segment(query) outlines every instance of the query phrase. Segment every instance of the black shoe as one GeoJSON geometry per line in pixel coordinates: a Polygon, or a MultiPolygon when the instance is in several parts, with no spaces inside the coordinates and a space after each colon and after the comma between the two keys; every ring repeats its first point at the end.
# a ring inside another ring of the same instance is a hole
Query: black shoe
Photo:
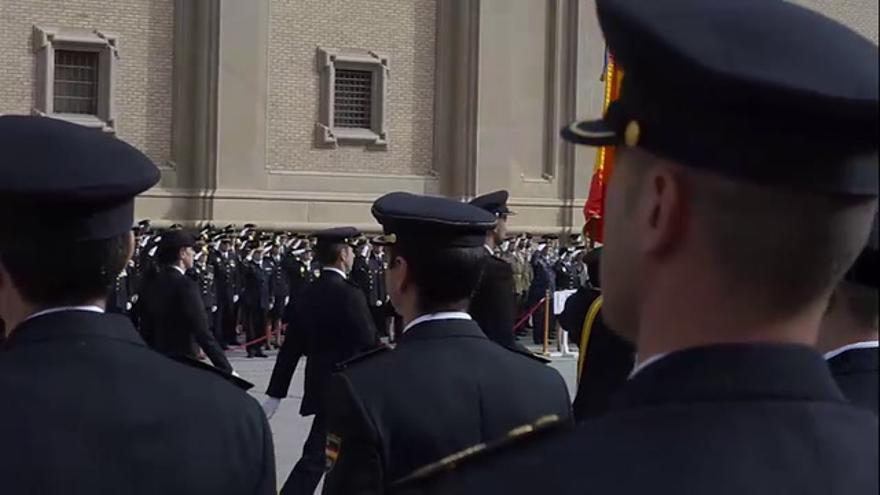
{"type": "Polygon", "coordinates": [[[254,355],[255,357],[264,358],[268,358],[268,355],[264,354],[261,349],[260,351],[257,351],[254,355]]]}
{"type": "Polygon", "coordinates": [[[256,356],[253,354],[248,354],[246,357],[249,359],[253,358],[256,356]]]}

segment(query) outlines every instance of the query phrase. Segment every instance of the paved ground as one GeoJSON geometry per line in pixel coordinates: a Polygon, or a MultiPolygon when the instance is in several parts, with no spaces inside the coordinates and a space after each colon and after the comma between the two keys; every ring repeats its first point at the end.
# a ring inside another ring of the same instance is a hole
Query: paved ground
{"type": "MultiPolygon", "coordinates": [[[[303,418],[299,416],[299,408],[303,395],[304,362],[301,362],[295,373],[288,395],[271,421],[274,437],[279,489],[295,463],[300,458],[301,449],[311,425],[311,418],[303,418]]],[[[266,359],[257,358],[247,359],[242,351],[231,352],[230,360],[234,369],[246,379],[255,384],[252,394],[261,404],[266,398],[265,393],[275,361],[275,353],[270,351],[270,357],[266,359]]],[[[551,365],[559,371],[565,379],[573,397],[574,393],[576,362],[573,358],[555,358],[551,365]]]]}

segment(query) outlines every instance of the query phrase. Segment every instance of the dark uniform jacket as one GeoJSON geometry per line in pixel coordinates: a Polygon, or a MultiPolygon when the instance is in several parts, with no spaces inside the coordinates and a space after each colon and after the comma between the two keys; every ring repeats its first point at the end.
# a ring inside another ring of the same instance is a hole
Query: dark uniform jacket
{"type": "Polygon", "coordinates": [[[550,261],[543,255],[536,253],[533,257],[531,263],[533,271],[533,278],[529,289],[529,293],[528,297],[530,301],[537,301],[544,297],[547,290],[554,292],[556,289],[555,281],[556,282],[555,272],[550,261]]]}
{"type": "Polygon", "coordinates": [[[366,298],[368,305],[372,307],[381,307],[386,301],[387,292],[385,288],[384,273],[384,262],[371,254],[366,257],[357,256],[351,276],[353,282],[361,288],[366,298]]]}
{"type": "Polygon", "coordinates": [[[304,291],[312,279],[310,272],[310,268],[294,254],[288,253],[282,258],[282,269],[286,274],[288,281],[289,293],[291,301],[295,301],[304,291]]]}
{"type": "Polygon", "coordinates": [[[286,298],[290,296],[290,284],[288,276],[283,267],[283,258],[281,257],[277,258],[271,257],[267,259],[272,268],[271,287],[272,293],[275,300],[276,304],[283,305],[286,298]]]}
{"type": "Polygon", "coordinates": [[[3,494],[132,495],[275,495],[274,453],[270,428],[256,400],[216,374],[177,362],[148,349],[125,316],[68,311],[38,317],[20,324],[0,354],[0,473],[3,494]]]}
{"type": "Polygon", "coordinates": [[[204,308],[207,313],[211,313],[214,306],[217,306],[216,282],[214,266],[210,264],[202,266],[196,266],[196,273],[204,308]]]}
{"type": "Polygon", "coordinates": [[[574,433],[559,433],[543,439],[524,440],[504,449],[459,462],[456,470],[396,493],[460,495],[499,493],[507,494],[652,495],[845,495],[878,493],[878,416],[845,401],[821,356],[805,346],[765,345],[720,345],[682,351],[665,357],[642,370],[624,386],[606,415],[582,423],[574,433]]]}
{"type": "Polygon", "coordinates": [[[112,287],[107,301],[107,312],[117,314],[126,314],[129,310],[128,304],[130,303],[130,282],[129,269],[127,266],[117,277],[112,287]]]}
{"type": "Polygon", "coordinates": [[[192,343],[194,339],[216,367],[228,371],[233,370],[221,348],[209,330],[204,304],[198,284],[172,267],[165,267],[155,277],[148,281],[141,299],[141,330],[150,346],[157,351],[170,356],[196,357],[192,343]]]}
{"type": "MultiPolygon", "coordinates": [[[[573,405],[574,418],[578,421],[603,414],[607,411],[612,396],[625,385],[635,363],[635,347],[606,326],[600,309],[591,329],[583,362],[584,363],[578,383],[577,393],[573,405]]],[[[585,319],[590,306],[602,294],[598,289],[582,287],[569,298],[559,319],[560,326],[570,333],[571,342],[580,346],[585,319]]]]}
{"type": "Polygon", "coordinates": [[[273,302],[272,285],[272,267],[266,259],[259,262],[255,260],[243,262],[242,272],[244,276],[244,287],[242,301],[247,308],[268,311],[273,302]]]}
{"type": "Polygon", "coordinates": [[[869,348],[865,349],[852,349],[841,353],[828,360],[828,364],[834,377],[844,396],[856,405],[871,410],[876,414],[878,413],[878,392],[880,392],[880,383],[878,383],[878,357],[880,353],[877,348],[869,348]]]}
{"type": "Polygon", "coordinates": [[[557,290],[576,290],[580,285],[580,276],[572,262],[559,260],[555,265],[556,279],[555,285],[557,290]]]}
{"type": "Polygon", "coordinates": [[[516,342],[513,328],[515,324],[517,309],[513,271],[511,265],[496,256],[489,256],[485,265],[483,275],[471,301],[469,312],[479,327],[491,340],[511,349],[519,349],[516,342]]]}
{"type": "Polygon", "coordinates": [[[286,397],[293,374],[300,358],[304,355],[308,357],[305,374],[305,393],[299,412],[304,416],[320,413],[324,408],[324,394],[327,383],[337,364],[377,345],[378,341],[375,328],[363,295],[359,288],[335,272],[327,270],[314,283],[310,284],[301,297],[290,305],[287,320],[289,324],[287,335],[278,356],[266,394],[278,398],[286,397]]]}
{"type": "Polygon", "coordinates": [[[239,295],[240,290],[239,285],[237,256],[231,252],[227,252],[226,256],[218,252],[211,258],[211,263],[214,268],[216,292],[218,301],[223,305],[230,307],[234,304],[233,300],[235,295],[239,295]]]}
{"type": "MultiPolygon", "coordinates": [[[[338,447],[338,456],[334,465],[332,453],[328,461],[332,466],[325,481],[324,494],[364,494],[383,493],[387,485],[419,467],[470,446],[504,435],[513,428],[552,413],[570,420],[570,406],[566,385],[558,372],[538,361],[508,350],[490,341],[472,320],[437,320],[418,324],[405,332],[395,350],[383,352],[353,363],[334,377],[328,395],[328,454],[338,447]]],[[[534,476],[543,479],[543,473],[534,472],[534,476]]]]}

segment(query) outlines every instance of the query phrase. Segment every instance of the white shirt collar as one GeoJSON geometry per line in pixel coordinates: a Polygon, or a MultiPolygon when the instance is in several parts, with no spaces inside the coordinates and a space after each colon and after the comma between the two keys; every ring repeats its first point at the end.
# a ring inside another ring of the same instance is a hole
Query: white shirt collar
{"type": "Polygon", "coordinates": [[[492,247],[491,248],[488,244],[484,244],[485,249],[489,252],[490,255],[494,255],[494,251],[492,247]]]}
{"type": "Polygon", "coordinates": [[[871,341],[867,341],[852,343],[841,347],[824,354],[825,360],[829,360],[841,354],[850,350],[861,349],[865,349],[876,348],[880,347],[880,342],[875,340],[871,341]]]}
{"type": "Polygon", "coordinates": [[[457,311],[449,311],[447,312],[442,312],[426,314],[415,319],[405,326],[401,334],[405,333],[411,328],[422,323],[439,320],[472,320],[472,317],[468,313],[457,311]]]}
{"type": "Polygon", "coordinates": [[[177,265],[172,265],[172,267],[183,275],[185,275],[185,270],[177,265]]]}
{"type": "Polygon", "coordinates": [[[334,272],[338,274],[347,280],[348,279],[348,275],[343,271],[335,267],[325,267],[324,266],[323,271],[329,271],[334,272]]]}
{"type": "Polygon", "coordinates": [[[81,311],[105,314],[105,310],[98,306],[90,305],[85,305],[83,306],[68,306],[45,309],[28,316],[24,321],[26,321],[50,314],[69,311],[81,311]]]}
{"type": "Polygon", "coordinates": [[[668,353],[662,353],[653,356],[640,363],[635,366],[629,376],[629,379],[631,379],[636,375],[642,371],[649,366],[659,361],[668,355],[668,353]]]}

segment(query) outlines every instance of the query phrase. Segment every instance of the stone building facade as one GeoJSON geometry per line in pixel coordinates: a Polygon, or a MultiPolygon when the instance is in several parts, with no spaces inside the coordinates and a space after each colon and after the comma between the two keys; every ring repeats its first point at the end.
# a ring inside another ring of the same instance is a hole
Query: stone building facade
{"type": "MultiPolygon", "coordinates": [[[[462,198],[502,188],[512,192],[513,229],[540,232],[578,231],[596,150],[568,145],[558,139],[558,129],[574,118],[599,115],[602,106],[604,49],[593,0],[49,0],[0,0],[0,113],[50,114],[113,132],[146,152],[162,168],[162,182],[137,201],[138,216],[165,222],[257,223],[263,227],[308,230],[344,224],[375,230],[369,204],[384,192],[400,190],[462,198]]],[[[877,42],[878,0],[795,0],[843,21],[877,42]]]]}

